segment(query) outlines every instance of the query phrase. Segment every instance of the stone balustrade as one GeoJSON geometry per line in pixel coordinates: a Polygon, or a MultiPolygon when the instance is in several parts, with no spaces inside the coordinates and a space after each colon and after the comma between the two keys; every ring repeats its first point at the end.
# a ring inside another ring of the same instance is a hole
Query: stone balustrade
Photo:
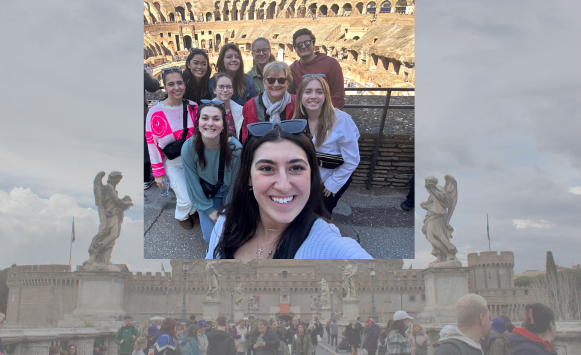
{"type": "Polygon", "coordinates": [[[114,341],[117,329],[110,327],[104,327],[102,328],[47,328],[25,329],[4,329],[0,330],[0,336],[5,347],[6,354],[13,355],[44,355],[49,354],[49,350],[51,346],[57,346],[64,348],[72,344],[76,345],[78,355],[92,355],[94,342],[97,339],[108,348],[107,354],[114,355],[118,354],[118,346],[114,341]]]}

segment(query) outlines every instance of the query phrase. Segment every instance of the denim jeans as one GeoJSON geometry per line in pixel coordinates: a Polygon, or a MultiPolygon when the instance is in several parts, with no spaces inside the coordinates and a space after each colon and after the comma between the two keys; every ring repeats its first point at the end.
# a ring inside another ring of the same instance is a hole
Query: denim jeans
{"type": "MultiPolygon", "coordinates": [[[[199,211],[200,223],[203,235],[203,239],[208,243],[209,243],[212,233],[215,224],[209,216],[209,215],[203,212],[199,211]]],[[[227,186],[222,186],[217,194],[213,198],[213,206],[216,211],[222,206],[227,195],[229,190],[227,186]]]]}

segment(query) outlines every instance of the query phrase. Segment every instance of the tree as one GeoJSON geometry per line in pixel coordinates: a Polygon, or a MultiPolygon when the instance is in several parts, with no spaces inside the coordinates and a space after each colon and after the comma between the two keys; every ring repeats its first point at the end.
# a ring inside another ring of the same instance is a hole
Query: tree
{"type": "Polygon", "coordinates": [[[556,278],[557,274],[557,268],[551,251],[547,251],[546,262],[546,272],[547,276],[549,279],[556,278]]]}
{"type": "Polygon", "coordinates": [[[579,276],[581,272],[570,272],[566,270],[557,273],[556,276],[549,277],[548,274],[532,278],[531,289],[535,294],[537,301],[550,307],[554,311],[558,321],[569,320],[581,320],[581,287],[579,287],[579,276]]]}

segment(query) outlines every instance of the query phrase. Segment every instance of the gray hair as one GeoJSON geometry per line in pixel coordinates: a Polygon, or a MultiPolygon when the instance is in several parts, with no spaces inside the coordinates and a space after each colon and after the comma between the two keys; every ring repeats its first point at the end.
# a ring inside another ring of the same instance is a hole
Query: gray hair
{"type": "Polygon", "coordinates": [[[271,62],[267,64],[264,68],[263,73],[263,78],[265,78],[272,74],[274,74],[280,72],[284,72],[288,82],[290,83],[292,79],[292,76],[291,71],[289,67],[286,63],[282,62],[280,62],[274,61],[276,62],[271,62]]]}

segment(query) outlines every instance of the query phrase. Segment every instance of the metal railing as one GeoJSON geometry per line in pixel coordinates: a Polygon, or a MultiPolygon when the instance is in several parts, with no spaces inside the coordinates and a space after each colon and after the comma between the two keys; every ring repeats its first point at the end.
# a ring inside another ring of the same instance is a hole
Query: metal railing
{"type": "Polygon", "coordinates": [[[416,105],[390,105],[391,95],[393,91],[415,91],[415,88],[380,88],[352,87],[350,88],[346,87],[345,91],[387,91],[386,102],[382,105],[352,104],[346,104],[343,108],[371,108],[375,109],[379,108],[383,110],[379,128],[376,139],[370,167],[369,174],[366,184],[366,189],[370,190],[379,151],[381,144],[381,140],[386,119],[388,109],[414,109],[416,105]]]}

